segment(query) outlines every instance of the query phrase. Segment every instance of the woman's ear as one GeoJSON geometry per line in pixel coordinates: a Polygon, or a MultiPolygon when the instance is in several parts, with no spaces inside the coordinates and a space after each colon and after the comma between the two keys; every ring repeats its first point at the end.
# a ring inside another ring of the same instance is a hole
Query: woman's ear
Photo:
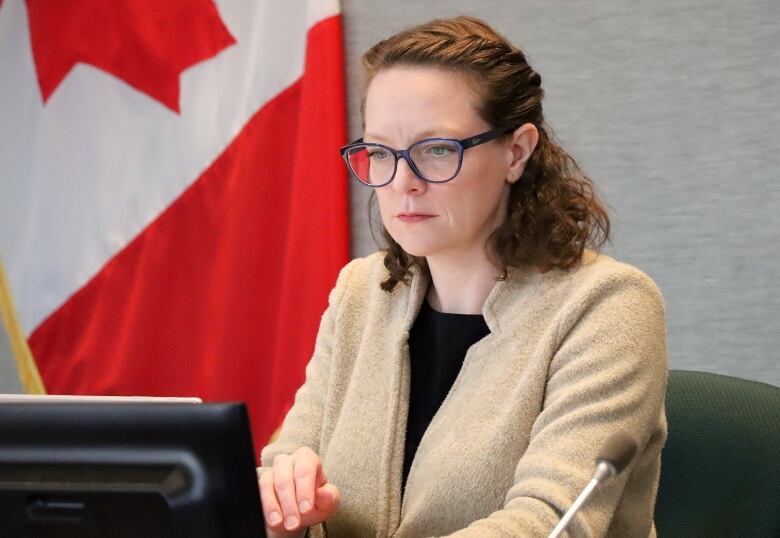
{"type": "Polygon", "coordinates": [[[512,133],[510,141],[508,143],[508,165],[506,181],[509,183],[514,183],[522,176],[525,166],[537,145],[539,138],[539,134],[536,126],[530,123],[526,123],[519,127],[512,133]]]}

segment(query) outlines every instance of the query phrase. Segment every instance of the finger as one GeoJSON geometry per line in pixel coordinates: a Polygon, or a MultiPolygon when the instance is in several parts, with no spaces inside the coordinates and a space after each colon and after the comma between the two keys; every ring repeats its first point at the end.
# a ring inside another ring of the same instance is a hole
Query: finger
{"type": "Polygon", "coordinates": [[[318,510],[328,513],[333,513],[337,509],[340,502],[340,492],[336,486],[332,484],[327,484],[317,489],[315,496],[315,503],[318,510]]]}
{"type": "Polygon", "coordinates": [[[324,485],[328,483],[327,477],[326,477],[324,469],[321,464],[321,459],[319,464],[318,469],[316,480],[315,479],[316,488],[322,487],[324,485]]]}
{"type": "Polygon", "coordinates": [[[308,527],[323,522],[331,518],[338,507],[340,498],[340,494],[335,485],[328,484],[318,489],[315,494],[315,504],[311,511],[302,515],[301,526],[308,527]]]}
{"type": "Polygon", "coordinates": [[[262,508],[266,522],[269,527],[280,528],[283,520],[281,509],[278,503],[274,489],[273,470],[267,470],[259,476],[259,485],[262,508]]]}
{"type": "Polygon", "coordinates": [[[298,503],[299,513],[304,514],[312,510],[314,506],[315,488],[318,485],[316,481],[321,474],[321,464],[319,456],[312,450],[307,447],[297,450],[294,456],[293,470],[295,481],[296,498],[298,503]]]}
{"type": "Polygon", "coordinates": [[[284,528],[288,530],[294,530],[298,528],[300,521],[300,515],[298,511],[297,504],[293,471],[293,458],[288,455],[279,455],[274,458],[273,467],[274,489],[280,507],[282,512],[284,528]]]}

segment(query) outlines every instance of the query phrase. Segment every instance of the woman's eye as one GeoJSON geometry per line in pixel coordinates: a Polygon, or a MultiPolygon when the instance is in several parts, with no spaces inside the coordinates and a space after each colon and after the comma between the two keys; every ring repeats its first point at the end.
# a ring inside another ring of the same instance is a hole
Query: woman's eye
{"type": "Polygon", "coordinates": [[[373,160],[380,161],[387,159],[389,157],[389,153],[387,150],[376,148],[368,150],[369,159],[373,160]]]}
{"type": "Polygon", "coordinates": [[[434,156],[439,157],[443,157],[448,156],[454,151],[452,147],[443,145],[434,145],[427,148],[427,152],[434,156]]]}

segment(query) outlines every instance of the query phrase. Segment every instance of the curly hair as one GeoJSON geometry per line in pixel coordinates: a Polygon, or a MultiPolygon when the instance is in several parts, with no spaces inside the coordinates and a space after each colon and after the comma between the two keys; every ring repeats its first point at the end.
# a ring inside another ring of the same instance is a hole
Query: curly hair
{"type": "MultiPolygon", "coordinates": [[[[596,194],[592,183],[575,161],[557,142],[543,116],[541,77],[529,64],[524,53],[480,19],[464,16],[452,19],[435,20],[403,31],[374,45],[363,56],[365,83],[361,113],[365,111],[365,96],[371,80],[381,70],[396,66],[429,66],[455,70],[469,76],[479,96],[478,114],[492,126],[516,128],[530,122],[539,131],[539,140],[519,180],[511,185],[506,219],[491,235],[486,246],[488,256],[505,272],[511,266],[527,266],[545,269],[571,267],[579,262],[586,248],[599,249],[609,238],[610,224],[606,209],[596,194]]],[[[387,245],[384,263],[390,275],[380,286],[390,292],[398,282],[409,282],[413,265],[427,271],[425,258],[413,256],[405,252],[382,225],[381,232],[387,245]]]]}

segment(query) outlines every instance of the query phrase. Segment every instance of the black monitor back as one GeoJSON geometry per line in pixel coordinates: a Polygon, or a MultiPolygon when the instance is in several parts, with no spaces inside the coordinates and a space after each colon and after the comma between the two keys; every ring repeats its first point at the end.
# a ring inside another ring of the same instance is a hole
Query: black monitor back
{"type": "Polygon", "coordinates": [[[0,536],[20,538],[260,538],[264,536],[252,443],[246,409],[243,404],[114,403],[105,404],[57,403],[11,404],[0,404],[0,536]]]}

